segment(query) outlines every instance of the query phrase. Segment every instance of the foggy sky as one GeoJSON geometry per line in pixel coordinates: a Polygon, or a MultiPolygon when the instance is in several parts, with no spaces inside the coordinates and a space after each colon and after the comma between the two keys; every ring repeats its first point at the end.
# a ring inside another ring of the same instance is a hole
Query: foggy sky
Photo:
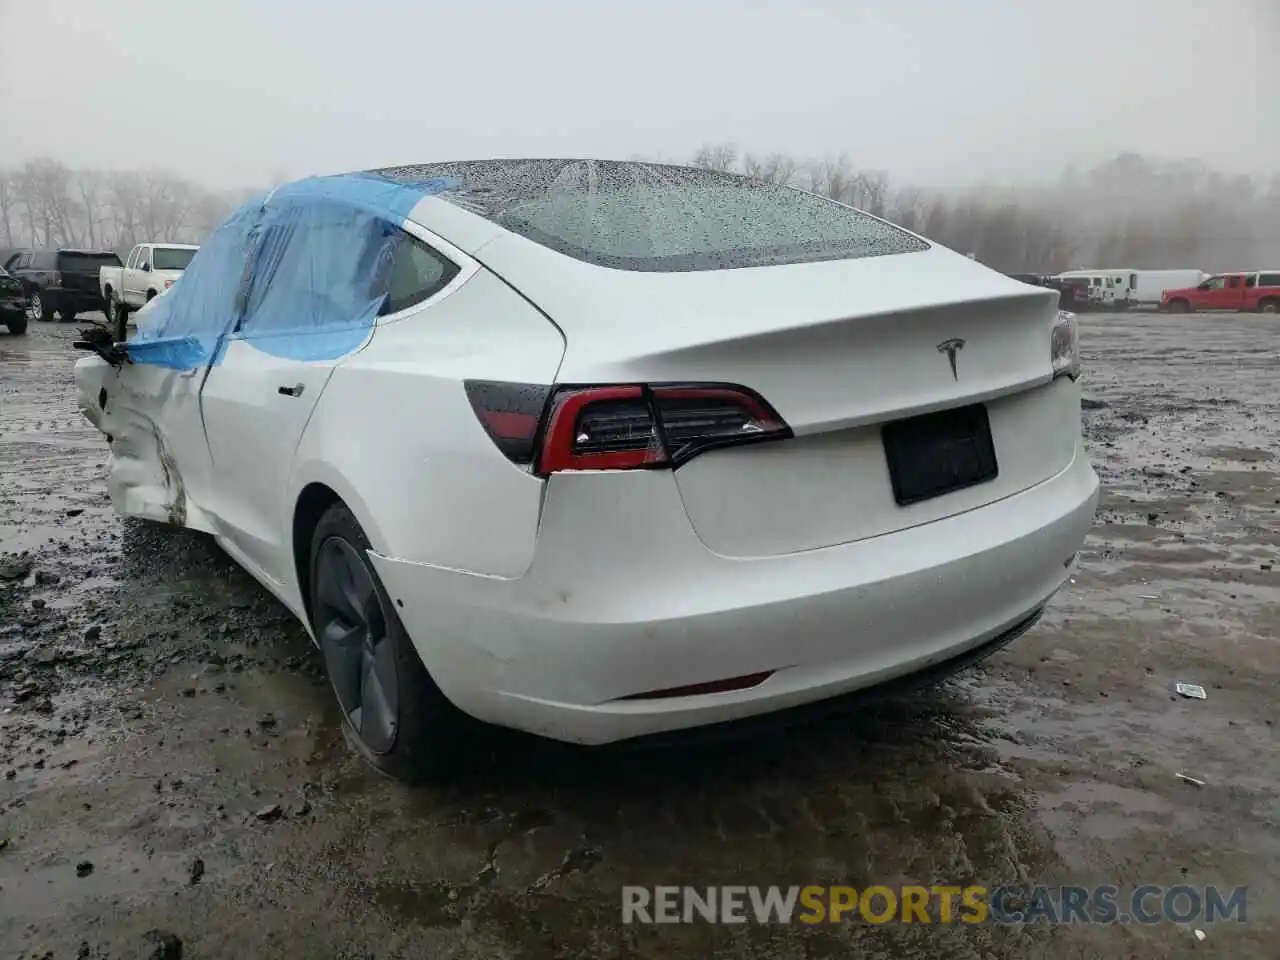
{"type": "Polygon", "coordinates": [[[120,169],[158,166],[218,186],[259,185],[288,177],[404,162],[498,156],[606,156],[685,160],[702,143],[731,141],[748,150],[818,158],[846,152],[859,167],[886,169],[896,180],[935,185],[1055,176],[1069,160],[1088,163],[1127,149],[1168,158],[1196,156],[1228,170],[1269,175],[1280,168],[1280,0],[732,0],[310,0],[0,0],[0,166],[47,154],[71,165],[120,169]]]}

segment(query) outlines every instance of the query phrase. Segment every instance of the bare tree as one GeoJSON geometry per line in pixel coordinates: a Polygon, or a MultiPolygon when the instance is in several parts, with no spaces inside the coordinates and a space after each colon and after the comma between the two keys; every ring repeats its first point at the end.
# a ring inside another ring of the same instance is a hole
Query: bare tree
{"type": "Polygon", "coordinates": [[[75,185],[79,199],[81,217],[85,227],[84,235],[89,247],[94,249],[98,247],[101,236],[99,225],[103,212],[101,205],[104,179],[101,173],[95,170],[87,169],[77,171],[74,176],[75,185]]]}
{"type": "Polygon", "coordinates": [[[792,185],[797,177],[799,166],[793,158],[781,153],[774,153],[766,156],[748,154],[743,157],[742,164],[743,172],[750,177],[781,185],[792,185]]]}
{"type": "Polygon", "coordinates": [[[65,164],[46,158],[26,162],[18,171],[15,177],[17,192],[25,209],[31,233],[42,245],[73,244],[77,242],[74,227],[73,209],[74,205],[70,190],[72,174],[65,164]]]}
{"type": "Polygon", "coordinates": [[[732,171],[736,168],[738,156],[737,149],[734,145],[725,143],[716,145],[705,145],[698,150],[694,157],[692,162],[694,166],[717,171],[732,171]]]}
{"type": "Polygon", "coordinates": [[[840,202],[849,202],[855,175],[848,157],[843,155],[836,158],[807,163],[807,176],[809,189],[813,192],[840,202]]]}
{"type": "Polygon", "coordinates": [[[16,246],[13,218],[18,201],[18,196],[15,188],[13,175],[11,171],[5,169],[0,171],[0,224],[3,228],[4,244],[7,249],[16,246]]]}
{"type": "Polygon", "coordinates": [[[133,172],[118,172],[110,175],[107,180],[108,207],[110,211],[114,241],[118,247],[131,247],[142,237],[141,210],[143,203],[143,185],[141,176],[133,172]]]}

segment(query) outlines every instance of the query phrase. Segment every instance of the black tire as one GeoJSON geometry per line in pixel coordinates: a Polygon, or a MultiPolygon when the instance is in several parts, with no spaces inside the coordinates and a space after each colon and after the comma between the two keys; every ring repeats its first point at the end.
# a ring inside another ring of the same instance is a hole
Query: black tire
{"type": "Polygon", "coordinates": [[[119,299],[113,291],[109,291],[104,304],[104,313],[109,325],[112,330],[123,330],[127,324],[127,319],[130,312],[119,299]]]}
{"type": "Polygon", "coordinates": [[[437,779],[450,773],[464,754],[476,724],[450,704],[425,669],[366,553],[371,544],[346,504],[335,503],[322,516],[313,533],[310,551],[310,618],[339,707],[347,739],[372,766],[392,777],[414,783],[437,779]],[[382,692],[392,690],[392,703],[382,692]]]}
{"type": "Polygon", "coordinates": [[[1259,302],[1259,311],[1266,314],[1275,314],[1280,313],[1280,300],[1272,299],[1267,299],[1259,302]]]}
{"type": "Polygon", "coordinates": [[[77,311],[73,309],[64,307],[58,310],[61,321],[67,322],[71,322],[75,320],[77,315],[77,311]]]}
{"type": "Polygon", "coordinates": [[[157,291],[153,290],[148,290],[145,298],[146,302],[149,302],[157,296],[157,291]]]}
{"type": "Polygon", "coordinates": [[[28,318],[24,315],[10,315],[5,319],[5,323],[10,335],[23,335],[27,332],[28,318]]]}
{"type": "Polygon", "coordinates": [[[1171,313],[1180,314],[1185,314],[1190,312],[1190,305],[1188,301],[1184,300],[1174,300],[1169,303],[1168,308],[1171,313]]]}
{"type": "Polygon", "coordinates": [[[40,290],[36,289],[31,291],[28,296],[27,316],[28,320],[40,320],[44,322],[51,322],[54,318],[54,310],[40,290]]]}

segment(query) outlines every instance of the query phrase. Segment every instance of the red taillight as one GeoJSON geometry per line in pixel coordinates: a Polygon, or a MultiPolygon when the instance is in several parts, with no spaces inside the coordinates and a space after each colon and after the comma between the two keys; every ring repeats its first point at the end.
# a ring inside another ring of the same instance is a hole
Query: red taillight
{"type": "Polygon", "coordinates": [[[466,388],[474,410],[492,439],[514,463],[535,463],[539,475],[574,470],[615,470],[676,467],[705,450],[791,437],[791,429],[763,399],[745,387],[726,384],[652,384],[564,386],[554,389],[532,385],[468,381],[466,388]]]}
{"type": "Polygon", "coordinates": [[[466,381],[464,385],[472,408],[492,440],[513,463],[528,464],[532,462],[535,454],[535,442],[540,428],[541,418],[552,388],[546,386],[492,381],[466,381]]]}

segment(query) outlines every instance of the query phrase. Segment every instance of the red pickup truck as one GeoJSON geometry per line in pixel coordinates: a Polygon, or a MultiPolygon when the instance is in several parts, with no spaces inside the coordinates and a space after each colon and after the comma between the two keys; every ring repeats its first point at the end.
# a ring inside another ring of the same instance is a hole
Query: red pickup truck
{"type": "Polygon", "coordinates": [[[1272,271],[1218,274],[1210,277],[1196,287],[1165,290],[1162,295],[1160,309],[1178,313],[1220,310],[1253,311],[1268,313],[1280,313],[1280,270],[1272,271]]]}

